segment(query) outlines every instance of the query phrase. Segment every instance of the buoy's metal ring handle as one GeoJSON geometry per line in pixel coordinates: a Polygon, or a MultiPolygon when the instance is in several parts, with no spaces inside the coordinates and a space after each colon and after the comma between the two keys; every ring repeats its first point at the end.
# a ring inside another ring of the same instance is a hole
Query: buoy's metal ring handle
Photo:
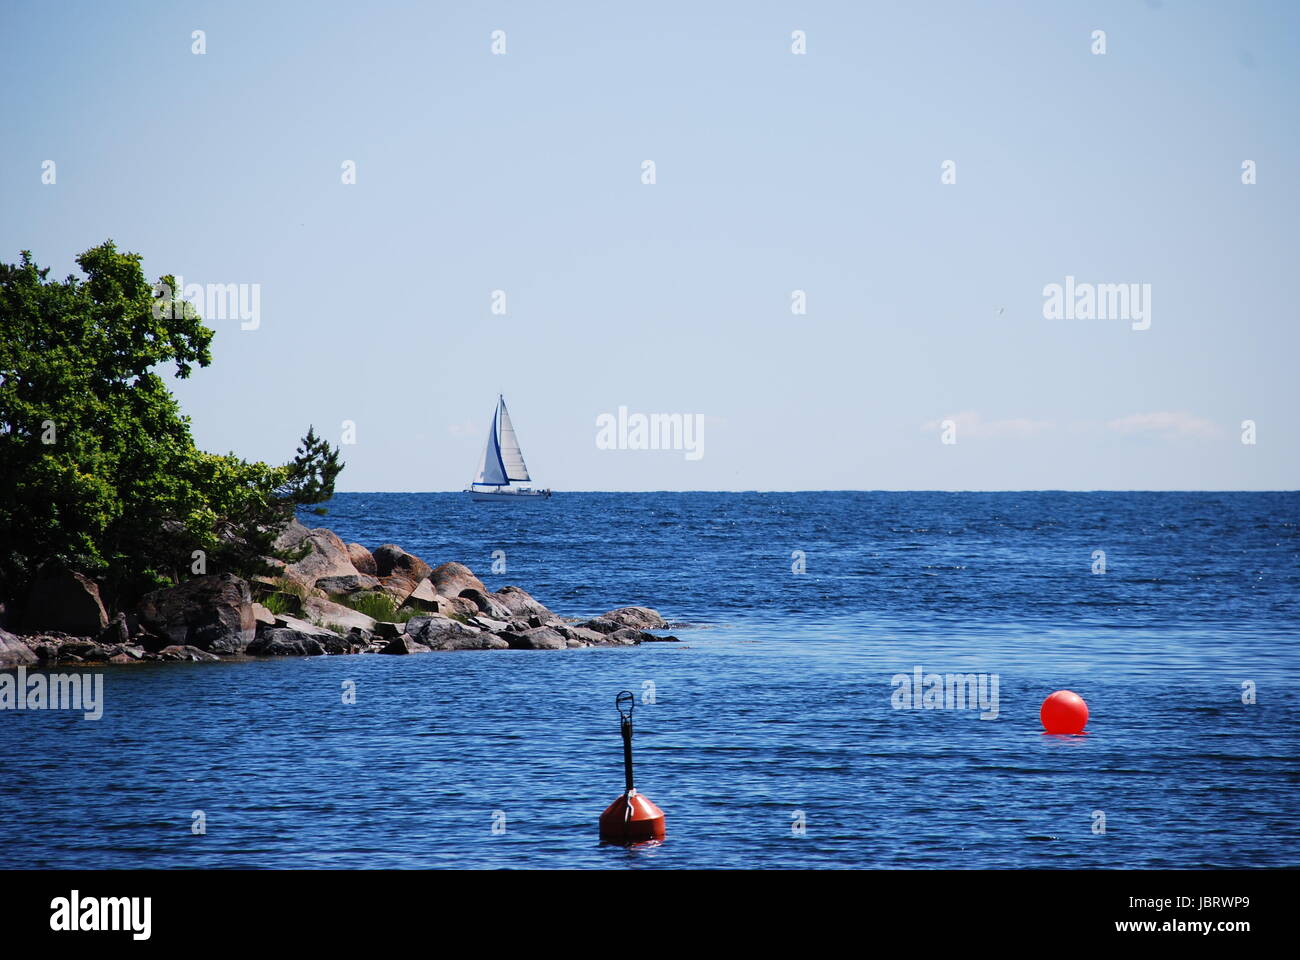
{"type": "Polygon", "coordinates": [[[616,697],[616,707],[621,717],[625,720],[631,720],[635,702],[635,695],[630,691],[622,691],[616,697]]]}

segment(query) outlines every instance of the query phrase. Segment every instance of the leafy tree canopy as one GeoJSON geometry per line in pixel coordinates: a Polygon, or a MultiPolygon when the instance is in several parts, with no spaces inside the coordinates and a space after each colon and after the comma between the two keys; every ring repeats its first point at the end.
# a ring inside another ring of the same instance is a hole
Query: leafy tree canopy
{"type": "Polygon", "coordinates": [[[109,600],[128,602],[143,591],[191,574],[196,551],[202,551],[207,572],[261,573],[269,569],[262,558],[278,556],[271,543],[299,506],[329,500],[340,469],[339,453],[309,430],[293,461],[279,467],[201,451],[194,446],[189,424],[156,368],[173,366],[178,379],[210,364],[212,333],[189,303],[154,299],[177,288],[173,276],[163,276],[157,288],[146,282],[138,254],[120,253],[110,240],[76,258],[85,276],[52,281],[25,250],[17,264],[0,263],[0,599],[21,597],[38,568],[56,563],[103,579],[109,600]]]}

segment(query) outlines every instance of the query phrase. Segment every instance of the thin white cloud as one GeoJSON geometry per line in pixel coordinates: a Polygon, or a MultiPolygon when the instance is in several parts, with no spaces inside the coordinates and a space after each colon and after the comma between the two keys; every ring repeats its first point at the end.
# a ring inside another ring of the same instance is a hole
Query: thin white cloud
{"type": "Polygon", "coordinates": [[[1148,413],[1139,413],[1111,420],[1106,423],[1107,430],[1124,435],[1137,436],[1181,437],[1212,437],[1220,432],[1219,427],[1212,421],[1184,412],[1160,411],[1148,413]]]}
{"type": "Polygon", "coordinates": [[[963,411],[963,412],[927,422],[921,425],[921,430],[925,432],[935,432],[941,430],[945,421],[954,421],[958,438],[987,438],[1008,437],[1027,438],[1055,428],[1054,422],[1027,418],[1015,418],[987,420],[975,411],[963,411]]]}

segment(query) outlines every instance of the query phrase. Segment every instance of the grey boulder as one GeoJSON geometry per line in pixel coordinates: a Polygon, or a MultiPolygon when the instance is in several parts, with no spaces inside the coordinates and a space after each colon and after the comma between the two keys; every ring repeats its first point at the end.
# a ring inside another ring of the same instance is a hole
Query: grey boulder
{"type": "Polygon", "coordinates": [[[568,639],[560,633],[548,627],[542,626],[519,633],[506,631],[501,636],[511,648],[516,649],[554,650],[565,649],[568,645],[568,639]]]}
{"type": "Polygon", "coordinates": [[[406,636],[417,642],[436,650],[505,649],[509,646],[507,641],[494,635],[443,616],[414,617],[407,623],[406,636]]]}
{"type": "Polygon", "coordinates": [[[600,619],[612,621],[622,627],[628,627],[640,630],[666,629],[669,625],[660,615],[657,611],[650,608],[637,606],[626,606],[608,612],[602,615],[600,619]]]}
{"type": "Polygon", "coordinates": [[[219,661],[219,657],[191,645],[170,645],[157,652],[158,657],[163,660],[174,661],[205,662],[212,662],[219,661]]]}
{"type": "Polygon", "coordinates": [[[495,620],[510,621],[516,614],[493,595],[474,588],[463,589],[458,598],[467,599],[474,603],[478,611],[495,620]]]}
{"type": "Polygon", "coordinates": [[[577,642],[584,646],[604,644],[607,635],[579,626],[561,624],[551,627],[557,632],[564,636],[567,640],[577,642]]]}
{"type": "Polygon", "coordinates": [[[557,618],[553,613],[524,590],[516,586],[506,586],[491,596],[510,613],[512,617],[519,618],[537,617],[544,621],[557,618]]]}
{"type": "Polygon", "coordinates": [[[379,588],[380,582],[377,577],[362,573],[350,574],[350,575],[322,577],[316,581],[315,586],[331,596],[345,595],[367,590],[373,590],[379,588]]]}
{"type": "Polygon", "coordinates": [[[230,573],[197,577],[179,585],[154,591],[144,596],[139,607],[140,621],[152,637],[141,638],[153,649],[171,645],[190,645],[209,652],[227,654],[240,653],[255,638],[256,622],[248,583],[230,573]]]}
{"type": "Polygon", "coordinates": [[[432,652],[431,648],[414,640],[410,636],[403,635],[392,639],[378,652],[387,655],[407,655],[432,652]]]}
{"type": "Polygon", "coordinates": [[[305,656],[324,655],[326,651],[320,639],[315,636],[287,628],[279,627],[262,631],[246,649],[249,654],[260,656],[305,656]]]}

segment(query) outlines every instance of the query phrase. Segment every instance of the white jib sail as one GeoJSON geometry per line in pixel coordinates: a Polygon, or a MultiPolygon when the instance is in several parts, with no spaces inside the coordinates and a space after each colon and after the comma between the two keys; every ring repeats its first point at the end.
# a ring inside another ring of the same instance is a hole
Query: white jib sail
{"type": "Polygon", "coordinates": [[[522,452],[506,406],[503,397],[499,399],[499,456],[504,468],[506,478],[510,481],[530,481],[528,470],[522,456],[522,452]]]}

